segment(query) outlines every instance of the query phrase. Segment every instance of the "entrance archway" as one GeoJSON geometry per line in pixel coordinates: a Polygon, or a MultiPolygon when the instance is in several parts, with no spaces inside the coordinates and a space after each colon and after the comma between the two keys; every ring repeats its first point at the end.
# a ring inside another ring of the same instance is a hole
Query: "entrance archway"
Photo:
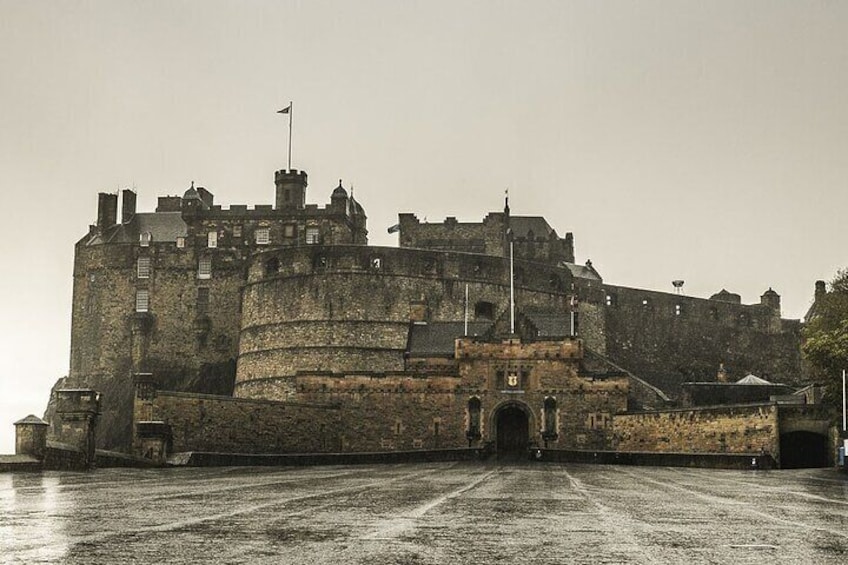
{"type": "Polygon", "coordinates": [[[828,442],[826,436],[808,431],[796,431],[780,434],[780,467],[784,469],[828,467],[828,442]]]}
{"type": "Polygon", "coordinates": [[[526,458],[529,446],[529,421],[528,414],[517,405],[507,405],[498,410],[496,414],[496,447],[499,458],[526,458]]]}

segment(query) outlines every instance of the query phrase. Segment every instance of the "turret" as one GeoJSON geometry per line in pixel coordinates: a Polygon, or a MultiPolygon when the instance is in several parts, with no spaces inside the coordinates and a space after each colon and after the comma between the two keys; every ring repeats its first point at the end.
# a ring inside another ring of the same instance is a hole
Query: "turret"
{"type": "Polygon", "coordinates": [[[779,316],[781,309],[781,304],[780,295],[770,288],[761,296],[761,304],[768,307],[775,313],[779,316]]]}
{"type": "Polygon", "coordinates": [[[305,199],[307,183],[307,172],[293,169],[291,170],[280,170],[275,172],[276,196],[276,209],[303,209],[305,206],[305,199]]]}
{"type": "Polygon", "coordinates": [[[347,211],[348,196],[347,191],[343,188],[341,178],[339,184],[332,193],[331,198],[331,208],[338,213],[346,213],[347,211]]]}

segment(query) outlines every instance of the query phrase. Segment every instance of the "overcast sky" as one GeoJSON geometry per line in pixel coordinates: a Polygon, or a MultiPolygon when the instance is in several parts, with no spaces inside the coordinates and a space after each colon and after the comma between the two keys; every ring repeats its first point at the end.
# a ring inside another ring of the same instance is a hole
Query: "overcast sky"
{"type": "Polygon", "coordinates": [[[73,245],[95,220],[97,193],[132,186],[139,192],[139,211],[153,211],[157,195],[180,194],[194,181],[211,190],[222,205],[273,203],[273,171],[285,166],[287,120],[274,112],[294,100],[294,167],[309,171],[308,202],[324,204],[341,177],[368,212],[371,244],[396,246],[396,237],[385,233],[401,211],[436,222],[449,215],[473,222],[501,206],[508,187],[513,215],[544,215],[559,233],[573,232],[578,263],[590,259],[608,283],[670,291],[672,279],[685,279],[684,293],[704,298],[725,287],[752,304],[770,286],[782,295],[784,318],[801,318],[810,304],[815,279],[829,279],[848,262],[845,252],[848,163],[848,3],[836,1],[520,1],[510,2],[176,1],[30,2],[0,0],[0,185],[5,218],[0,224],[0,255],[3,267],[0,319],[0,454],[13,452],[14,422],[30,413],[42,415],[52,383],[68,371],[73,245]]]}

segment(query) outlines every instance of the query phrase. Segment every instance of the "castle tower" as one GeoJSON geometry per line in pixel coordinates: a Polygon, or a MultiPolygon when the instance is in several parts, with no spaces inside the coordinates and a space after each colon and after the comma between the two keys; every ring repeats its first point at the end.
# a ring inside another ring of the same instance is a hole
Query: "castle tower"
{"type": "Polygon", "coordinates": [[[305,171],[293,170],[280,170],[275,172],[276,198],[276,203],[275,207],[277,210],[288,209],[304,209],[306,197],[307,175],[305,171]]]}
{"type": "Polygon", "coordinates": [[[761,304],[767,306],[774,312],[779,316],[781,309],[781,302],[780,295],[770,288],[761,296],[761,304]]]}

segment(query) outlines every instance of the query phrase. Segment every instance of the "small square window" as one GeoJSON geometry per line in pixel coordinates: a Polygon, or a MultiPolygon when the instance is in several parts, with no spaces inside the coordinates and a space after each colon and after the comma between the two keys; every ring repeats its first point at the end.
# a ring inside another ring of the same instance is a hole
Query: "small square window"
{"type": "Polygon", "coordinates": [[[683,310],[682,305],[678,304],[676,304],[675,307],[675,314],[676,316],[680,316],[683,312],[683,310]]]}
{"type": "Polygon", "coordinates": [[[242,232],[243,228],[241,224],[237,224],[233,226],[233,237],[239,238],[242,237],[242,232]]]}
{"type": "Polygon", "coordinates": [[[320,232],[319,228],[315,227],[310,227],[306,229],[306,244],[320,244],[320,232]]]}
{"type": "Polygon", "coordinates": [[[205,256],[200,258],[198,266],[198,279],[212,279],[212,266],[211,257],[205,256]]]}
{"type": "Polygon", "coordinates": [[[185,244],[186,238],[182,236],[178,236],[176,239],[176,247],[179,248],[185,248],[185,244]]]}
{"type": "Polygon", "coordinates": [[[138,257],[137,266],[137,277],[140,279],[146,279],[150,277],[151,267],[151,258],[146,256],[138,257]]]}
{"type": "Polygon", "coordinates": [[[207,235],[207,248],[217,248],[218,239],[218,235],[217,231],[210,231],[207,235]]]}
{"type": "Polygon", "coordinates": [[[135,311],[141,313],[149,311],[149,291],[146,289],[138,289],[136,292],[136,300],[135,311]]]}
{"type": "Polygon", "coordinates": [[[268,245],[270,242],[270,230],[267,228],[261,228],[256,230],[255,235],[255,240],[256,244],[261,245],[268,245]]]}
{"type": "Polygon", "coordinates": [[[284,236],[287,238],[292,238],[296,237],[296,232],[295,227],[297,227],[293,224],[289,224],[284,226],[284,236]]]}

